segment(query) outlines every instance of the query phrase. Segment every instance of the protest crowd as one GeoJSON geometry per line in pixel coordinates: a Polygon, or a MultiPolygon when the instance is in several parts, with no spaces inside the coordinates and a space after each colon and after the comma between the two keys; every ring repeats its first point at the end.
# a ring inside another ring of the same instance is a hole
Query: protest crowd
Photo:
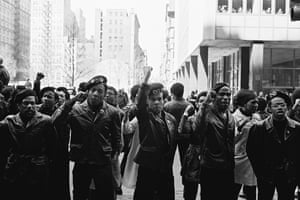
{"type": "Polygon", "coordinates": [[[109,85],[109,81],[104,75],[98,75],[80,84],[75,94],[69,94],[68,89],[64,87],[41,87],[44,75],[38,72],[33,84],[13,86],[9,85],[10,77],[5,67],[1,65],[0,75],[0,188],[2,196],[9,200],[27,199],[32,200],[70,200],[72,195],[72,200],[116,200],[117,195],[122,195],[122,187],[134,189],[133,200],[175,200],[175,192],[173,166],[175,152],[178,148],[181,167],[180,173],[184,190],[182,199],[195,200],[200,190],[200,200],[236,200],[241,197],[250,200],[272,200],[276,191],[279,200],[291,200],[297,198],[297,193],[300,182],[300,89],[296,88],[291,94],[275,90],[265,96],[248,89],[242,89],[234,94],[227,83],[218,83],[204,91],[195,91],[188,98],[184,98],[184,85],[178,82],[174,83],[168,92],[163,84],[151,81],[151,69],[146,73],[143,83],[131,87],[130,94],[109,85]],[[71,183],[69,178],[70,161],[74,162],[71,183]],[[73,188],[70,192],[70,183],[73,188]]]}

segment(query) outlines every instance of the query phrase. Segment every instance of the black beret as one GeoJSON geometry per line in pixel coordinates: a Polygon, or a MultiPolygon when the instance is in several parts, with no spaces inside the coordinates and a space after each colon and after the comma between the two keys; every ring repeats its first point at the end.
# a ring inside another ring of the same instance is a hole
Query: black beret
{"type": "Polygon", "coordinates": [[[236,104],[240,106],[243,106],[249,101],[256,98],[256,95],[254,91],[245,89],[241,89],[241,91],[240,89],[236,95],[236,104]]]}
{"type": "Polygon", "coordinates": [[[105,85],[105,88],[107,83],[107,79],[106,77],[102,75],[97,75],[99,76],[96,76],[91,79],[87,82],[87,88],[88,90],[95,86],[96,85],[101,84],[105,85]]]}
{"type": "Polygon", "coordinates": [[[218,82],[220,83],[216,83],[215,87],[212,89],[217,93],[221,88],[225,87],[229,87],[229,84],[224,82],[218,82]]]}
{"type": "Polygon", "coordinates": [[[44,87],[40,92],[40,96],[42,97],[43,96],[45,92],[51,91],[51,92],[55,93],[55,88],[53,87],[48,86],[50,87],[44,87]]]}
{"type": "Polygon", "coordinates": [[[31,89],[26,89],[19,91],[15,97],[15,103],[17,103],[17,104],[21,102],[22,102],[22,100],[29,96],[33,96],[36,97],[36,93],[31,89]]]}
{"type": "Polygon", "coordinates": [[[270,96],[269,102],[274,98],[279,97],[281,98],[286,102],[287,106],[291,106],[292,103],[290,97],[286,94],[283,92],[279,91],[275,91],[273,95],[270,96]]]}
{"type": "Polygon", "coordinates": [[[159,93],[163,92],[163,88],[164,88],[163,84],[159,83],[151,83],[149,86],[149,95],[147,96],[155,95],[159,93]]]}
{"type": "Polygon", "coordinates": [[[294,104],[297,98],[298,100],[300,97],[300,88],[296,88],[293,93],[292,96],[292,100],[294,104]]]}

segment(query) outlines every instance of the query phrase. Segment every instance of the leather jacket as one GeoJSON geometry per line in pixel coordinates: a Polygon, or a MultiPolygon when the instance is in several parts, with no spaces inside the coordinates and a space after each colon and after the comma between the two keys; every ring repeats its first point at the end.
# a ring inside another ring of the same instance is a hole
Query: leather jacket
{"type": "Polygon", "coordinates": [[[6,158],[4,173],[4,178],[9,181],[12,182],[21,177],[27,177],[27,181],[35,181],[41,176],[46,176],[47,173],[44,174],[41,172],[49,170],[50,164],[53,160],[56,152],[57,136],[50,117],[37,112],[36,112],[35,116],[25,125],[18,114],[7,116],[4,120],[0,122],[1,138],[1,150],[2,162],[5,156],[6,158]]]}
{"type": "Polygon", "coordinates": [[[155,170],[168,171],[172,169],[176,146],[175,136],[176,132],[176,121],[174,117],[170,114],[166,112],[162,111],[160,121],[156,120],[154,115],[148,110],[147,105],[147,93],[149,88],[147,84],[143,84],[139,93],[138,98],[137,108],[136,115],[138,120],[139,128],[140,148],[134,160],[138,164],[148,168],[151,168],[155,170]],[[161,128],[161,127],[165,127],[165,130],[161,128]]]}
{"type": "Polygon", "coordinates": [[[279,135],[276,130],[273,123],[272,115],[263,121],[259,122],[252,127],[250,131],[247,143],[246,150],[254,171],[258,179],[260,178],[272,182],[274,175],[278,172],[285,173],[290,181],[299,180],[300,158],[300,123],[287,117],[287,123],[286,127],[284,131],[284,141],[280,140],[279,135]]]}
{"type": "Polygon", "coordinates": [[[76,103],[73,107],[71,102],[66,103],[55,112],[53,116],[54,126],[65,126],[69,123],[71,130],[70,159],[73,161],[83,163],[96,164],[101,165],[110,163],[110,159],[113,154],[120,151],[121,147],[121,135],[120,128],[121,124],[120,120],[119,111],[114,107],[104,102],[102,108],[98,111],[94,113],[88,106],[87,99],[82,103],[76,103]]]}
{"type": "Polygon", "coordinates": [[[198,141],[198,145],[203,149],[201,155],[202,155],[201,162],[201,166],[212,169],[225,170],[230,170],[234,169],[234,139],[235,123],[232,115],[228,109],[226,112],[227,119],[225,120],[221,117],[213,107],[209,106],[205,112],[205,115],[201,123],[203,113],[201,109],[197,114],[196,119],[194,123],[194,131],[192,135],[192,139],[198,141]]]}

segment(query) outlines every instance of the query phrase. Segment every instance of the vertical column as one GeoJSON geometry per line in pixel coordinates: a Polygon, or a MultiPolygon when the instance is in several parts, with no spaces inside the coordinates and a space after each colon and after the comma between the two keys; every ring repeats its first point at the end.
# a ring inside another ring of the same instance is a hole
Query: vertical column
{"type": "Polygon", "coordinates": [[[252,89],[258,92],[262,90],[263,70],[263,61],[264,47],[264,43],[262,42],[254,42],[252,45],[250,54],[250,58],[249,83],[250,89],[252,89]]]}
{"type": "MultiPolygon", "coordinates": [[[[241,47],[241,66],[238,66],[240,69],[240,85],[241,89],[249,89],[249,85],[251,85],[249,81],[251,80],[250,75],[250,71],[249,67],[250,63],[250,52],[249,47],[241,47]]],[[[237,64],[239,65],[239,63],[237,64]]]]}

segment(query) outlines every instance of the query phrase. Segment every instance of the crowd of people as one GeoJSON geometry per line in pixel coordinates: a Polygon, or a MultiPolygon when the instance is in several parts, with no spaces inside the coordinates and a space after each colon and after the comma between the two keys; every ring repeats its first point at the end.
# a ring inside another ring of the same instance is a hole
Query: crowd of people
{"type": "Polygon", "coordinates": [[[44,199],[71,200],[71,193],[74,200],[115,200],[118,194],[122,194],[122,186],[134,189],[133,200],[175,200],[175,192],[173,166],[175,152],[178,146],[181,168],[182,183],[184,187],[183,198],[187,200],[196,200],[199,187],[201,200],[237,200],[242,193],[246,199],[272,200],[276,189],[279,200],[293,200],[300,178],[300,89],[296,89],[291,97],[282,91],[277,91],[266,98],[257,96],[253,90],[240,89],[236,94],[232,94],[230,86],[226,83],[217,83],[211,90],[192,93],[194,98],[184,99],[184,85],[178,82],[171,85],[170,94],[161,83],[149,83],[151,68],[147,73],[142,84],[134,85],[130,91],[130,99],[125,92],[108,85],[109,82],[105,76],[99,75],[79,85],[77,94],[70,95],[65,87],[40,87],[44,75],[38,72],[32,88],[23,86],[9,87],[9,74],[1,70],[0,75],[0,181],[1,194],[10,200],[25,199],[37,200],[44,199]],[[72,171],[72,183],[69,182],[69,161],[75,162],[72,171]],[[70,192],[70,183],[74,189],[70,192]],[[120,153],[123,157],[120,163],[120,153]]]}

